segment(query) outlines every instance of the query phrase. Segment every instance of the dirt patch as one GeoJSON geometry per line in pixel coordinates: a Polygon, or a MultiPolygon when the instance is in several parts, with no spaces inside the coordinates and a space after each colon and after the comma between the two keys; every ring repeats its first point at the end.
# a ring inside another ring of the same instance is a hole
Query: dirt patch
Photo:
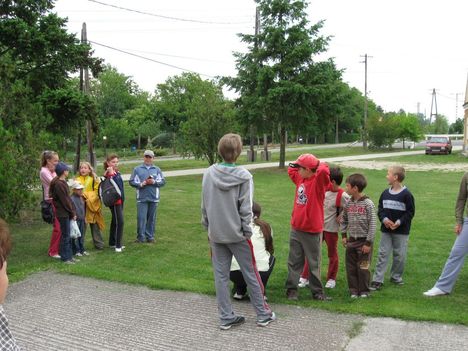
{"type": "Polygon", "coordinates": [[[420,163],[400,163],[388,161],[375,161],[355,160],[353,161],[344,161],[334,162],[334,164],[339,165],[343,167],[347,167],[359,169],[386,169],[393,165],[398,165],[403,166],[406,170],[411,171],[431,171],[454,172],[463,172],[468,171],[468,164],[460,163],[442,164],[420,163]]]}

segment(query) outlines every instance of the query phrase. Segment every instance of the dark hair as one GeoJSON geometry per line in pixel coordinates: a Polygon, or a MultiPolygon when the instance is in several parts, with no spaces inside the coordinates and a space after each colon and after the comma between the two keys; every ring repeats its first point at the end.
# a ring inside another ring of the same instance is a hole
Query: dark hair
{"type": "Polygon", "coordinates": [[[346,183],[350,184],[353,188],[355,185],[358,189],[360,193],[361,192],[365,189],[367,185],[367,181],[364,175],[357,173],[353,174],[352,174],[346,178],[346,183]]]}
{"type": "Polygon", "coordinates": [[[261,214],[261,207],[258,203],[254,202],[253,201],[252,210],[254,217],[254,223],[258,226],[259,226],[262,232],[263,236],[265,240],[265,249],[272,255],[274,254],[273,239],[271,233],[271,226],[265,221],[259,218],[261,214]]]}
{"type": "Polygon", "coordinates": [[[241,153],[242,151],[242,142],[241,138],[238,134],[228,133],[221,138],[218,143],[218,154],[222,157],[224,161],[231,163],[235,162],[241,153]]]}
{"type": "Polygon", "coordinates": [[[57,152],[53,151],[46,150],[42,152],[41,157],[41,167],[45,167],[47,165],[47,161],[53,158],[54,156],[58,156],[57,152]]]}
{"type": "Polygon", "coordinates": [[[4,220],[0,218],[0,268],[2,268],[4,263],[9,255],[11,250],[11,239],[10,232],[8,226],[8,225],[4,220]]]}
{"type": "Polygon", "coordinates": [[[335,181],[335,183],[340,186],[343,180],[343,174],[340,168],[341,167],[334,167],[330,168],[330,181],[335,181]]]}
{"type": "Polygon", "coordinates": [[[106,171],[109,166],[109,161],[110,161],[115,158],[118,158],[118,155],[116,154],[109,154],[106,158],[106,159],[103,164],[104,166],[104,170],[106,171]]]}

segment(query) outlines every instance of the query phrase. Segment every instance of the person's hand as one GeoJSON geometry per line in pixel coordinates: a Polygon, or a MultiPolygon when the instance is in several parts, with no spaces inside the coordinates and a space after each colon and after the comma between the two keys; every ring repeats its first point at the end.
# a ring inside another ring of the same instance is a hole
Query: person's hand
{"type": "Polygon", "coordinates": [[[462,224],[456,224],[454,230],[454,232],[457,234],[455,235],[459,235],[461,232],[462,228],[462,224]]]}
{"type": "Polygon", "coordinates": [[[363,245],[361,251],[362,249],[362,253],[364,254],[368,254],[370,251],[371,247],[367,245],[363,245]]]}
{"type": "Polygon", "coordinates": [[[154,184],[155,182],[155,180],[151,178],[149,178],[144,182],[147,184],[154,184]]]}
{"type": "Polygon", "coordinates": [[[394,222],[387,218],[388,219],[383,220],[385,221],[383,222],[385,227],[389,229],[393,229],[392,227],[394,224],[394,222]]]}
{"type": "Polygon", "coordinates": [[[399,227],[401,223],[398,221],[396,222],[394,222],[390,227],[390,229],[394,230],[398,228],[399,227]]]}
{"type": "Polygon", "coordinates": [[[146,180],[140,183],[141,188],[142,187],[146,186],[147,182],[146,180]]]}
{"type": "Polygon", "coordinates": [[[342,239],[342,243],[345,248],[347,245],[347,238],[345,237],[343,238],[342,239]]]}

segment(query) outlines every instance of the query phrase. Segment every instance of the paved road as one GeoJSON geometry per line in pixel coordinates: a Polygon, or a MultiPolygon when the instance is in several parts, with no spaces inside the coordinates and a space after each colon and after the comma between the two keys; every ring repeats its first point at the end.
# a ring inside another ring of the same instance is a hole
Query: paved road
{"type": "MultiPolygon", "coordinates": [[[[417,150],[415,151],[404,151],[396,153],[382,153],[358,155],[323,158],[320,160],[330,163],[341,161],[358,160],[363,160],[385,158],[399,156],[414,155],[423,154],[426,152],[423,150],[417,150]]],[[[195,169],[182,170],[170,171],[163,171],[165,177],[181,176],[188,175],[194,175],[203,174],[206,168],[199,168],[195,169]]],[[[278,166],[278,162],[269,162],[267,163],[255,163],[243,165],[246,168],[250,170],[254,169],[271,168],[278,166]]],[[[130,178],[130,174],[124,174],[122,176],[124,180],[128,180],[130,178]]],[[[461,150],[461,146],[454,146],[454,150],[461,150]]],[[[295,160],[291,160],[286,162],[287,164],[295,160]]]]}
{"type": "Polygon", "coordinates": [[[369,318],[359,315],[337,314],[311,308],[303,308],[292,305],[273,304],[272,308],[277,314],[278,320],[265,328],[255,326],[255,316],[250,304],[245,302],[234,302],[234,308],[238,313],[246,316],[246,324],[227,331],[220,331],[218,325],[215,297],[198,294],[158,290],[50,272],[42,272],[30,276],[25,280],[11,285],[4,307],[9,318],[12,331],[23,350],[38,351],[70,350],[75,351],[120,350],[203,350],[207,351],[216,350],[328,350],[365,351],[408,350],[465,350],[468,343],[468,328],[463,326],[410,322],[387,318],[369,318]]]}

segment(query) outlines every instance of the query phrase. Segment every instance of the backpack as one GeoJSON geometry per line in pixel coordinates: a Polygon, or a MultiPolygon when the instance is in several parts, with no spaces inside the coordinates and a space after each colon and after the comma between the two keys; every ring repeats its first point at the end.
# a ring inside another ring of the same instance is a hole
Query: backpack
{"type": "Polygon", "coordinates": [[[110,207],[114,205],[116,201],[122,198],[120,189],[116,183],[112,178],[104,178],[99,185],[99,196],[101,200],[106,207],[110,207]]]}
{"type": "Polygon", "coordinates": [[[341,199],[344,192],[344,190],[340,188],[339,189],[337,193],[336,201],[335,205],[336,209],[336,216],[338,217],[340,213],[341,203],[341,199]]]}

